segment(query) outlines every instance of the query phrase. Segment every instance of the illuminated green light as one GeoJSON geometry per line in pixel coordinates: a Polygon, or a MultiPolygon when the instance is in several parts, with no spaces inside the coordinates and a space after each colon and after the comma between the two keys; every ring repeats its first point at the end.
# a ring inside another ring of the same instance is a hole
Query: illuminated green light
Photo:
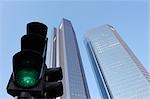
{"type": "Polygon", "coordinates": [[[27,87],[25,88],[30,87],[31,87],[37,84],[38,80],[37,77],[38,79],[38,72],[33,69],[23,69],[19,71],[16,75],[16,80],[19,85],[23,87],[27,87]]]}

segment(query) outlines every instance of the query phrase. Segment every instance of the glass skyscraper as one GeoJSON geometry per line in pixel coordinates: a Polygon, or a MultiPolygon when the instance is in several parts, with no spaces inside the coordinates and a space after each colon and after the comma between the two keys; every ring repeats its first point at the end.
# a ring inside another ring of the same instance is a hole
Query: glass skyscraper
{"type": "Polygon", "coordinates": [[[144,67],[129,48],[127,45],[121,38],[117,32],[112,26],[108,25],[104,25],[93,29],[86,33],[85,38],[85,42],[92,65],[95,75],[101,96],[101,98],[99,99],[150,99],[150,74],[146,71],[144,67]]]}
{"type": "Polygon", "coordinates": [[[64,93],[61,99],[90,99],[89,91],[88,88],[85,76],[83,67],[79,50],[76,37],[75,34],[75,32],[70,21],[66,19],[63,19],[60,25],[57,29],[55,27],[54,29],[51,41],[52,41],[51,50],[51,65],[61,66],[63,71],[63,83],[64,93]]]}

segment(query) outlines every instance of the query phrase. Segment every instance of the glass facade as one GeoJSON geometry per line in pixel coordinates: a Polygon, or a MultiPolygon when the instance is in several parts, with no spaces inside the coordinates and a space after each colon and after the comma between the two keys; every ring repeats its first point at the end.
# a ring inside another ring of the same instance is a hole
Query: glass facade
{"type": "Polygon", "coordinates": [[[57,66],[61,66],[63,71],[63,77],[64,95],[60,98],[63,99],[90,99],[89,91],[88,89],[86,80],[81,59],[77,42],[74,30],[73,29],[71,22],[69,20],[63,19],[63,20],[58,29],[57,28],[56,39],[56,64],[57,66]]]}
{"type": "Polygon", "coordinates": [[[150,97],[150,89],[149,74],[144,68],[144,67],[129,48],[128,47],[113,27],[109,25],[103,25],[105,26],[98,27],[88,32],[85,37],[86,38],[85,42],[91,59],[92,64],[97,80],[99,86],[100,92],[103,97],[103,99],[149,99],[150,97]]]}

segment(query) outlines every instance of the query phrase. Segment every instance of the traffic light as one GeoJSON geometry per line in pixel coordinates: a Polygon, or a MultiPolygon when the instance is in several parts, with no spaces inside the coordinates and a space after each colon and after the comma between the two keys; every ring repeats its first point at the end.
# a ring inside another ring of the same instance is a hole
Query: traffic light
{"type": "Polygon", "coordinates": [[[62,70],[61,67],[56,67],[58,68],[50,68],[46,70],[46,85],[44,90],[47,98],[49,98],[58,97],[63,95],[63,86],[61,81],[58,80],[62,80],[63,76],[62,74],[62,70]]]}
{"type": "Polygon", "coordinates": [[[13,72],[7,86],[7,91],[10,95],[15,96],[29,98],[25,95],[28,94],[33,97],[39,97],[37,98],[44,97],[51,97],[53,98],[59,96],[63,94],[63,87],[61,82],[59,81],[58,83],[57,81],[62,79],[62,72],[61,68],[55,68],[47,69],[46,62],[46,57],[47,43],[48,39],[46,35],[47,35],[47,26],[42,23],[36,22],[32,22],[27,24],[27,34],[22,37],[21,40],[21,51],[17,53],[13,56],[13,72]],[[48,91],[52,91],[53,94],[50,95],[48,91]],[[51,78],[53,78],[53,80],[48,80],[51,78]],[[56,89],[59,88],[59,90],[56,89]]]}
{"type": "Polygon", "coordinates": [[[25,88],[29,88],[34,86],[38,83],[41,78],[42,72],[43,74],[43,70],[45,63],[46,52],[47,44],[47,40],[46,36],[47,32],[47,26],[41,23],[36,22],[32,22],[32,23],[27,24],[27,35],[24,35],[21,39],[21,51],[17,53],[13,56],[13,72],[15,83],[19,86],[25,88]]]}

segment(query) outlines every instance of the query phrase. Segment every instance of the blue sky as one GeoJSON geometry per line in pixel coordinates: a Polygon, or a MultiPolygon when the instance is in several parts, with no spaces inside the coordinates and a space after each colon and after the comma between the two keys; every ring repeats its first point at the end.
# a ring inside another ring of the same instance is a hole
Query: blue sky
{"type": "MultiPolygon", "coordinates": [[[[0,94],[0,98],[5,99],[12,99],[10,95],[7,94],[6,90],[6,86],[12,72],[12,57],[16,52],[20,51],[20,40],[22,36],[26,33],[26,24],[33,21],[38,21],[44,23],[48,26],[48,36],[50,40],[51,31],[54,26],[58,27],[62,19],[63,18],[70,19],[74,27],[79,45],[81,55],[83,62],[88,83],[92,99],[98,99],[99,95],[92,70],[86,50],[83,41],[84,37],[84,33],[93,28],[105,24],[109,24],[115,27],[116,29],[124,40],[132,50],[139,59],[144,65],[147,70],[150,71],[150,64],[149,60],[150,58],[149,45],[150,41],[149,40],[150,32],[149,28],[150,24],[149,16],[149,9],[150,3],[147,1],[116,1],[110,0],[112,1],[89,1],[85,2],[77,1],[79,2],[71,1],[73,2],[61,1],[56,2],[52,1],[40,1],[36,2],[32,1],[28,2],[23,1],[21,2],[17,1],[11,2],[10,1],[4,2],[0,2],[0,60],[0,87],[1,91],[0,94]]],[[[49,54],[50,48],[48,48],[47,63],[49,65],[49,54]]]]}

